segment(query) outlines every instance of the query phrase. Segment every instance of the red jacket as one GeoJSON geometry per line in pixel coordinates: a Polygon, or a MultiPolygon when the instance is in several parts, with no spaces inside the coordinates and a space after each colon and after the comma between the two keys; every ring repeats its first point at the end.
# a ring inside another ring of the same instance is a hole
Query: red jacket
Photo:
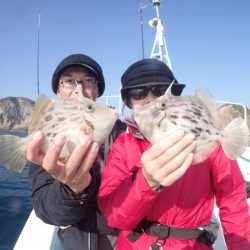
{"type": "MultiPolygon", "coordinates": [[[[136,138],[130,133],[122,133],[112,146],[107,162],[102,174],[102,180],[98,200],[100,208],[109,225],[120,229],[121,231],[117,241],[117,250],[141,249],[149,249],[150,244],[155,242],[156,238],[145,234],[141,236],[133,243],[127,240],[127,235],[145,216],[150,221],[157,221],[163,224],[180,228],[194,228],[201,225],[205,225],[209,224],[213,212],[215,199],[216,203],[220,210],[220,217],[227,245],[229,250],[250,250],[250,223],[249,208],[247,203],[245,182],[238,165],[236,161],[232,161],[227,158],[223,152],[219,144],[208,160],[198,165],[192,165],[182,178],[160,192],[156,192],[151,189],[146,182],[141,171],[142,167],[140,159],[143,152],[149,148],[150,144],[145,140],[136,138]],[[132,178],[135,169],[138,169],[136,179],[132,178]]],[[[168,250],[173,249],[177,250],[182,249],[211,249],[213,248],[194,240],[180,240],[172,238],[168,238],[163,248],[168,250]]]]}

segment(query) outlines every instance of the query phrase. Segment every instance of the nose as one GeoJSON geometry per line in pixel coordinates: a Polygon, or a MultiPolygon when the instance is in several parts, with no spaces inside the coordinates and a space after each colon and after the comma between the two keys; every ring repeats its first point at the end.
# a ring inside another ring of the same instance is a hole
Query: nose
{"type": "Polygon", "coordinates": [[[147,102],[145,103],[150,103],[152,101],[156,98],[151,91],[152,90],[150,90],[147,96],[145,101],[147,102]]]}
{"type": "Polygon", "coordinates": [[[82,84],[77,83],[76,87],[74,91],[74,95],[78,95],[79,93],[83,93],[83,88],[82,84]]]}

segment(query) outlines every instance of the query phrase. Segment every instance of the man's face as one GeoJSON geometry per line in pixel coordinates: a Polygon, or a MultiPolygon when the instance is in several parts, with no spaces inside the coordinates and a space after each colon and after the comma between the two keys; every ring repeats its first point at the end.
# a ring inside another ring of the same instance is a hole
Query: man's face
{"type": "Polygon", "coordinates": [[[57,95],[62,98],[65,99],[71,98],[77,96],[77,92],[76,88],[78,84],[84,96],[95,101],[98,95],[98,85],[95,76],[88,71],[82,67],[78,66],[72,66],[74,67],[70,67],[63,71],[59,79],[59,83],[57,91],[57,95]]]}

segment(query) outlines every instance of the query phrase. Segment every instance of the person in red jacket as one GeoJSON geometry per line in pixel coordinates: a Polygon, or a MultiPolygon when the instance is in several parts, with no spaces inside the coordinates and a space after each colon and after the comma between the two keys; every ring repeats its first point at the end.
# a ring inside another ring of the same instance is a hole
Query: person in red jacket
{"type": "MultiPolygon", "coordinates": [[[[226,244],[229,250],[250,250],[250,223],[249,208],[247,202],[245,181],[235,160],[230,160],[224,153],[219,143],[208,159],[196,165],[192,164],[192,151],[195,146],[194,135],[179,131],[152,145],[141,135],[135,123],[132,119],[127,121],[128,130],[120,135],[112,146],[102,175],[101,186],[99,190],[98,203],[100,209],[109,225],[121,229],[117,242],[117,250],[142,249],[206,250],[213,249],[213,243],[216,238],[218,226],[211,222],[215,201],[219,209],[219,213],[226,244]]],[[[133,64],[126,70],[121,79],[122,83],[121,93],[124,103],[134,111],[138,107],[150,102],[159,96],[164,94],[171,82],[175,81],[172,89],[173,95],[180,95],[185,85],[178,83],[170,69],[162,62],[155,59],[143,59],[133,64]]]]}

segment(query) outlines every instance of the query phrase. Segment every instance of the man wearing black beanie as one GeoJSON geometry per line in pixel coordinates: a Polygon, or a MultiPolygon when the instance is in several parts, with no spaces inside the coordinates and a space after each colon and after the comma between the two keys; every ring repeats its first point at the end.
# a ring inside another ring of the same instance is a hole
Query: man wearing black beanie
{"type": "MultiPolygon", "coordinates": [[[[80,250],[84,249],[99,250],[111,250],[115,248],[117,230],[108,227],[98,210],[97,205],[96,198],[99,186],[101,171],[106,157],[105,152],[107,152],[110,145],[122,131],[126,130],[126,125],[118,119],[105,145],[100,146],[92,142],[89,136],[84,136],[81,140],[81,144],[77,146],[66,163],[59,162],[58,158],[65,142],[65,136],[58,134],[55,139],[55,143],[50,144],[47,154],[43,155],[39,150],[43,142],[44,136],[41,132],[37,132],[30,141],[27,153],[27,157],[30,165],[29,177],[32,185],[32,204],[35,211],[36,215],[46,223],[58,226],[59,229],[57,233],[63,246],[64,250],[80,250]]],[[[95,60],[88,56],[83,54],[74,54],[65,58],[59,63],[54,72],[52,78],[52,90],[60,97],[64,99],[72,98],[78,94],[79,86],[84,96],[93,100],[102,95],[105,88],[105,82],[101,66],[95,60]]]]}

